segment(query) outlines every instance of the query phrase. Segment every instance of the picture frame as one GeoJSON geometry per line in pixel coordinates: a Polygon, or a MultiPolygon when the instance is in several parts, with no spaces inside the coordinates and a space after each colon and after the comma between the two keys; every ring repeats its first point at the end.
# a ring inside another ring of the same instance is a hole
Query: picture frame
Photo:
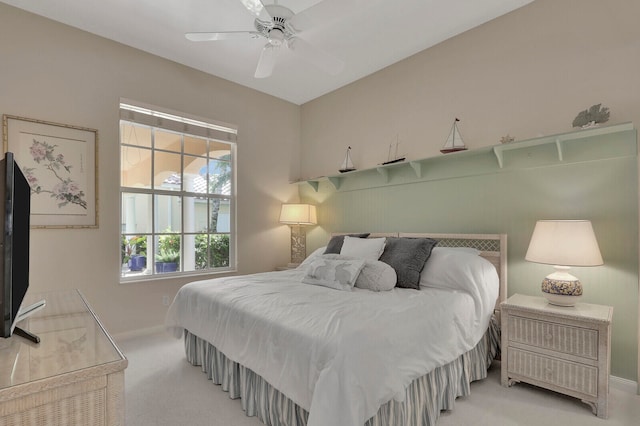
{"type": "Polygon", "coordinates": [[[12,152],[17,163],[31,185],[31,228],[98,228],[98,180],[97,175],[98,153],[98,131],[93,129],[9,115],[3,115],[3,136],[4,152],[12,152]]]}

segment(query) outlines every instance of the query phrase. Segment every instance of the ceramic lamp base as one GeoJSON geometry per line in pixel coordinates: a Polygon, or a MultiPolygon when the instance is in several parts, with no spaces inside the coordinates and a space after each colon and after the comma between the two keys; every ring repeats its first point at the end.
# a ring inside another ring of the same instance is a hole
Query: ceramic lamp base
{"type": "Polygon", "coordinates": [[[548,303],[554,305],[558,306],[569,307],[573,306],[581,300],[582,296],[561,295],[557,294],[545,293],[543,291],[543,296],[547,299],[548,303]]]}
{"type": "Polygon", "coordinates": [[[581,282],[574,276],[568,273],[569,267],[556,266],[556,271],[545,278],[542,283],[542,290],[543,296],[547,299],[550,304],[561,306],[573,306],[581,299],[583,292],[583,288],[581,282]]]}

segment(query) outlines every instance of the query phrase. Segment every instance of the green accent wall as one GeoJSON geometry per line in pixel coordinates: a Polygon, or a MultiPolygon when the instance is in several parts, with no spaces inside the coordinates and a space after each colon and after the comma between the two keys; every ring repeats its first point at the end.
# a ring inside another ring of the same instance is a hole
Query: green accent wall
{"type": "Polygon", "coordinates": [[[526,262],[524,258],[535,222],[540,219],[588,219],[592,221],[605,264],[601,267],[573,268],[573,273],[581,279],[584,287],[584,302],[614,306],[612,342],[612,375],[637,381],[638,255],[638,180],[637,135],[632,125],[601,133],[584,131],[589,137],[576,137],[561,143],[560,152],[554,138],[511,145],[502,152],[502,168],[492,147],[420,160],[420,174],[408,164],[396,165],[383,173],[373,169],[339,177],[338,188],[330,179],[317,179],[312,184],[300,183],[301,198],[318,206],[319,226],[307,230],[308,252],[327,243],[329,233],[338,231],[477,233],[508,233],[508,281],[509,295],[516,293],[539,295],[541,280],[553,269],[549,266],[526,262]]]}

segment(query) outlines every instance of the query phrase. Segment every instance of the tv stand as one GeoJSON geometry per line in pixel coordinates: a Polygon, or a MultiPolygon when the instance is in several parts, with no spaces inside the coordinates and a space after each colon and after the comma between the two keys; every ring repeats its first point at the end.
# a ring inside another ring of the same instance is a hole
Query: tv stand
{"type": "MultiPolygon", "coordinates": [[[[43,299],[24,308],[19,310],[17,317],[16,322],[17,323],[27,318],[42,309],[46,306],[46,300],[43,299]]],[[[40,338],[36,335],[25,330],[25,329],[16,326],[13,331],[13,334],[17,335],[30,341],[36,344],[40,343],[40,338]]]]}
{"type": "Polygon", "coordinates": [[[127,365],[127,360],[102,326],[87,302],[77,290],[63,290],[36,294],[27,294],[23,307],[42,299],[46,299],[46,309],[42,309],[18,325],[42,337],[39,345],[18,337],[0,340],[0,425],[29,426],[55,425],[74,426],[121,426],[125,425],[124,371],[127,365]]]}
{"type": "Polygon", "coordinates": [[[19,327],[15,327],[13,333],[14,334],[18,336],[22,337],[36,344],[40,343],[40,338],[34,334],[27,331],[19,327]]]}

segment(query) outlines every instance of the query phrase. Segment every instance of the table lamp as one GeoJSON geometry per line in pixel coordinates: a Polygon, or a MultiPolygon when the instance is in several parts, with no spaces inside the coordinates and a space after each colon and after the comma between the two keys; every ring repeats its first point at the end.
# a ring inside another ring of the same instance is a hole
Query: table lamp
{"type": "Polygon", "coordinates": [[[545,277],[542,283],[542,290],[543,294],[551,304],[562,306],[574,306],[579,300],[584,292],[579,279],[569,273],[570,266],[598,266],[604,263],[596,239],[591,222],[587,220],[541,220],[536,223],[526,255],[525,260],[533,262],[554,265],[556,271],[545,277]]]}
{"type": "Polygon", "coordinates": [[[283,204],[280,216],[280,223],[287,224],[291,227],[291,263],[287,266],[294,267],[300,264],[306,258],[306,234],[303,226],[308,225],[313,225],[317,224],[316,206],[308,204],[283,204]]]}

